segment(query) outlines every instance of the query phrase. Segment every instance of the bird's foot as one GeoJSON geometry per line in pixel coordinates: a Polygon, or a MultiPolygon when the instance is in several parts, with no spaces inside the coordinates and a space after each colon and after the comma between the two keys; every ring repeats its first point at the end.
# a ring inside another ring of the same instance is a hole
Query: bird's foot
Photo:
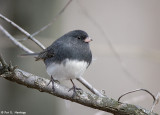
{"type": "Polygon", "coordinates": [[[73,92],[72,99],[76,94],[77,96],[77,91],[81,91],[79,90],[83,91],[82,90],[81,88],[77,88],[74,84],[73,87],[68,90],[68,92],[72,90],[73,90],[73,92]]]}
{"type": "Polygon", "coordinates": [[[60,83],[57,79],[56,81],[51,75],[51,78],[48,84],[47,83],[47,87],[52,81],[52,87],[53,93],[55,91],[55,87],[54,86],[55,82],[59,84],[60,83]]]}

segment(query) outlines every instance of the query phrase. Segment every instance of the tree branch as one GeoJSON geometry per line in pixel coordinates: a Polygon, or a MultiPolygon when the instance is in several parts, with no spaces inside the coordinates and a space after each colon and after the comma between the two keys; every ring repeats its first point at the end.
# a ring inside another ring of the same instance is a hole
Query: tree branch
{"type": "Polygon", "coordinates": [[[0,25],[0,29],[12,42],[17,46],[23,50],[28,53],[35,53],[33,51],[29,49],[19,42],[9,33],[8,32],[6,29],[4,29],[2,25],[0,25]]]}
{"type": "Polygon", "coordinates": [[[31,35],[26,31],[19,26],[15,23],[7,18],[1,14],[0,13],[0,18],[11,24],[12,26],[16,28],[22,33],[28,37],[28,39],[32,40],[32,41],[38,45],[41,49],[45,49],[44,45],[42,44],[31,35]]]}
{"type": "Polygon", "coordinates": [[[0,70],[0,77],[2,77],[6,79],[31,88],[39,90],[39,91],[48,93],[58,97],[72,101],[92,108],[97,109],[115,114],[116,115],[158,115],[155,113],[153,113],[142,108],[134,105],[123,103],[116,101],[113,99],[107,97],[103,97],[92,94],[85,92],[81,91],[76,93],[78,94],[73,97],[72,96],[73,92],[68,92],[69,88],[60,85],[56,83],[55,84],[55,92],[53,92],[51,84],[47,86],[49,80],[46,79],[32,74],[24,71],[20,69],[17,69],[11,65],[4,65],[7,64],[2,62],[5,62],[3,58],[1,56],[0,61],[2,63],[3,63],[0,70]]]}
{"type": "Polygon", "coordinates": [[[80,77],[76,79],[81,83],[88,89],[93,93],[99,96],[104,97],[104,95],[103,95],[91,85],[82,77],[80,77]]]}

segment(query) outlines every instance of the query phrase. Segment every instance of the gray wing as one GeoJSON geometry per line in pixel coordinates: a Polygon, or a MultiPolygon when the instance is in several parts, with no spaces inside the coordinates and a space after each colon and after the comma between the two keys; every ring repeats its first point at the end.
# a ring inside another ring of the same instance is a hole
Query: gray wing
{"type": "Polygon", "coordinates": [[[44,51],[40,52],[38,56],[36,57],[34,58],[36,58],[35,61],[44,60],[47,58],[50,58],[54,56],[54,51],[51,50],[53,49],[48,48],[47,47],[44,51]]]}

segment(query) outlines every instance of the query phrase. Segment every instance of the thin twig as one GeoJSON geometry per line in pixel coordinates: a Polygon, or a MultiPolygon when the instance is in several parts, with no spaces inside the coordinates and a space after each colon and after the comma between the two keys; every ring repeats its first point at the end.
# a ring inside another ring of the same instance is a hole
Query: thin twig
{"type": "Polygon", "coordinates": [[[120,56],[114,47],[111,41],[106,34],[106,33],[99,23],[91,16],[83,5],[79,2],[81,0],[76,0],[78,5],[83,13],[93,24],[94,26],[95,24],[95,26],[106,39],[105,40],[107,41],[108,45],[117,59],[119,61],[123,71],[127,76],[128,77],[134,81],[134,82],[140,86],[143,84],[135,78],[128,70],[125,63],[124,62],[121,58],[120,56]]]}
{"type": "Polygon", "coordinates": [[[154,95],[149,91],[145,89],[137,89],[126,93],[122,95],[118,98],[118,100],[119,102],[121,98],[126,95],[134,92],[140,91],[144,91],[151,95],[154,101],[152,102],[154,103],[156,99],[154,95]]]}
{"type": "Polygon", "coordinates": [[[4,20],[9,23],[16,28],[21,32],[28,37],[28,39],[32,40],[32,41],[38,45],[41,49],[45,49],[44,45],[42,44],[32,36],[26,31],[19,26],[15,23],[7,18],[1,14],[0,13],[0,18],[4,20]]]}
{"type": "Polygon", "coordinates": [[[38,34],[46,29],[54,23],[57,19],[66,9],[72,1],[73,0],[69,0],[65,6],[64,6],[62,10],[60,10],[60,11],[54,18],[51,22],[43,27],[42,28],[31,35],[32,37],[38,34]]]}
{"type": "Polygon", "coordinates": [[[93,93],[99,96],[104,97],[106,96],[103,95],[90,84],[82,77],[80,77],[76,79],[81,83],[88,89],[93,93]]]}
{"type": "Polygon", "coordinates": [[[28,53],[35,53],[33,51],[29,49],[19,42],[9,33],[7,33],[9,32],[5,30],[2,26],[3,25],[0,25],[0,29],[12,42],[17,46],[23,50],[28,53]]]}
{"type": "Polygon", "coordinates": [[[154,107],[157,105],[160,99],[160,92],[159,92],[156,97],[156,99],[153,104],[151,108],[151,112],[153,112],[154,107]]]}

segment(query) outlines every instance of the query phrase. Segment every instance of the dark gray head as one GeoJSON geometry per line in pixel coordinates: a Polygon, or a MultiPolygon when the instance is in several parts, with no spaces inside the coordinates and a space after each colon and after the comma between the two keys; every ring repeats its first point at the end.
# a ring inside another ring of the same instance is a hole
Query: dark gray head
{"type": "Polygon", "coordinates": [[[92,40],[85,31],[81,30],[74,30],[72,31],[71,31],[64,35],[65,36],[67,37],[65,38],[72,38],[73,41],[77,41],[76,40],[83,42],[88,43],[91,41],[92,41],[92,40]]]}

